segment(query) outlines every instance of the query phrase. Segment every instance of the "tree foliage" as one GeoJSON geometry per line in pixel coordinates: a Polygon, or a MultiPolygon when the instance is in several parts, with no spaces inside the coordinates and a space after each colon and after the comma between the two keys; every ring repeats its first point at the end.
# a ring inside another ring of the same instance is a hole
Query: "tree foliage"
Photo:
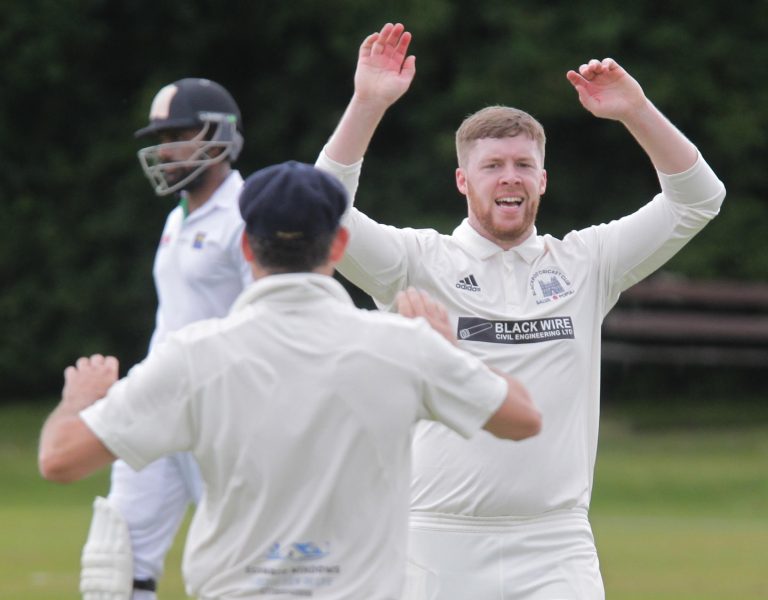
{"type": "Polygon", "coordinates": [[[126,368],[144,356],[156,304],[150,273],[153,253],[169,203],[153,196],[138,166],[133,131],[143,125],[151,98],[161,85],[185,76],[204,76],[221,82],[237,97],[244,116],[247,143],[238,167],[246,174],[258,167],[290,158],[312,162],[332,131],[350,95],[357,48],[364,37],[387,21],[403,21],[413,33],[418,75],[409,93],[389,112],[370,149],[358,197],[366,212],[387,223],[451,230],[467,211],[454,186],[454,130],[465,115],[488,104],[513,104],[535,115],[547,129],[549,187],[539,219],[539,230],[561,235],[572,229],[621,216],[644,203],[658,188],[650,163],[619,124],[595,120],[582,109],[564,74],[591,57],[613,56],[637,78],[654,101],[699,147],[729,188],[724,213],[668,266],[694,278],[766,279],[768,255],[763,249],[766,225],[766,133],[768,129],[768,50],[761,31],[768,19],[768,2],[688,4],[678,0],[551,2],[480,0],[470,3],[445,0],[393,1],[379,5],[348,0],[245,1],[187,0],[172,2],[85,0],[30,0],[5,4],[0,49],[4,57],[0,109],[2,207],[0,325],[0,393],[6,396],[56,392],[63,367],[85,352],[118,354],[126,368]]]}

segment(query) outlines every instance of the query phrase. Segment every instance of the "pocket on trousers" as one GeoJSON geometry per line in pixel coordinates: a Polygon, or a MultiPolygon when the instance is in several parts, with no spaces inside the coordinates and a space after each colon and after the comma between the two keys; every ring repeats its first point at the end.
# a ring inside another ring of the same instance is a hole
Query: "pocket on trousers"
{"type": "Polygon", "coordinates": [[[408,559],[406,566],[405,582],[401,600],[432,600],[436,596],[438,581],[435,573],[424,567],[408,559]]]}

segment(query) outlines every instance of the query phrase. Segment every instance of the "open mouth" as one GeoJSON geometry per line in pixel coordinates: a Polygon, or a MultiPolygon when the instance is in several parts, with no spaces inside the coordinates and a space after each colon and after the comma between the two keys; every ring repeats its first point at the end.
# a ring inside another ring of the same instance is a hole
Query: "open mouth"
{"type": "Polygon", "coordinates": [[[504,207],[520,207],[524,200],[520,197],[502,197],[495,200],[496,205],[504,207]]]}

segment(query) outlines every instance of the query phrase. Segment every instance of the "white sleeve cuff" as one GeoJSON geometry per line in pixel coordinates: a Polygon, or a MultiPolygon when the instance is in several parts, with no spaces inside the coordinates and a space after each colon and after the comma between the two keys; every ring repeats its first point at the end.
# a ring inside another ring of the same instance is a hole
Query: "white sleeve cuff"
{"type": "Polygon", "coordinates": [[[703,202],[711,202],[719,206],[725,195],[725,189],[723,184],[701,155],[699,154],[695,163],[688,170],[674,174],[667,174],[657,171],[658,178],[664,195],[671,201],[686,204],[697,204],[703,202]]]}

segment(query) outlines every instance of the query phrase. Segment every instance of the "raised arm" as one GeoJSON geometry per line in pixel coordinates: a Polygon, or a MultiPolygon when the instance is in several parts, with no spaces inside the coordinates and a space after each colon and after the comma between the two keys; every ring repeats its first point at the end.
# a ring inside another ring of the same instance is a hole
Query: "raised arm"
{"type": "Polygon", "coordinates": [[[567,78],[577,91],[581,104],[596,117],[621,121],[648,155],[656,170],[666,174],[680,173],[692,167],[697,160],[698,152],[696,148],[652,103],[646,96],[638,82],[613,59],[607,58],[600,61],[593,59],[579,67],[579,71],[568,70],[567,78]]]}
{"type": "Polygon", "coordinates": [[[415,56],[406,54],[412,37],[402,24],[386,23],[380,31],[369,35],[360,46],[357,66],[354,78],[354,93],[336,129],[325,148],[330,159],[345,165],[351,165],[362,159],[377,127],[387,109],[407,91],[415,74],[415,56]]]}
{"type": "Polygon", "coordinates": [[[85,477],[114,461],[115,457],[79,416],[80,411],[104,397],[111,386],[117,379],[119,366],[116,358],[94,355],[90,358],[81,357],[74,366],[67,367],[61,401],[47,419],[42,429],[39,445],[39,470],[44,478],[61,483],[68,483],[85,477]]]}

